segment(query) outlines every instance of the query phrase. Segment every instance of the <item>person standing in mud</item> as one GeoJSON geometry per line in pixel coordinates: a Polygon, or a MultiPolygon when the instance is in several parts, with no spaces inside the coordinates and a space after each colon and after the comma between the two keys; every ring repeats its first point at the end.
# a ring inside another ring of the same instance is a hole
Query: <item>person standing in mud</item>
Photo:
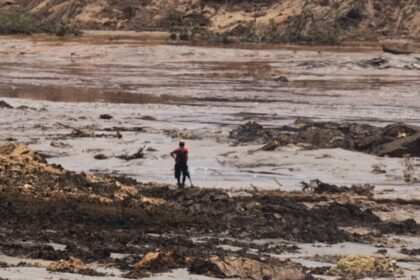
{"type": "Polygon", "coordinates": [[[185,141],[181,140],[179,143],[179,147],[171,152],[170,155],[175,161],[175,178],[177,179],[177,183],[179,187],[184,188],[186,179],[189,175],[188,166],[188,150],[185,146],[185,141]],[[181,174],[182,176],[182,184],[181,181],[181,174]]]}

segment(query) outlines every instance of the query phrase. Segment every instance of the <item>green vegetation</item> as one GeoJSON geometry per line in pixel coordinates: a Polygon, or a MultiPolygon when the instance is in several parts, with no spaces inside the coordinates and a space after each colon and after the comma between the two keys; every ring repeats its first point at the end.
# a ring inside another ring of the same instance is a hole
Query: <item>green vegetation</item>
{"type": "Polygon", "coordinates": [[[4,10],[0,12],[0,35],[28,35],[36,33],[43,33],[54,34],[61,37],[63,36],[72,35],[77,36],[81,35],[81,31],[76,28],[69,20],[61,20],[59,24],[54,24],[42,22],[36,18],[29,14],[23,11],[17,10],[4,10]]]}
{"type": "Polygon", "coordinates": [[[3,11],[0,11],[0,35],[21,34],[31,34],[37,32],[39,29],[39,22],[30,15],[24,12],[16,10],[7,10],[3,11]]]}

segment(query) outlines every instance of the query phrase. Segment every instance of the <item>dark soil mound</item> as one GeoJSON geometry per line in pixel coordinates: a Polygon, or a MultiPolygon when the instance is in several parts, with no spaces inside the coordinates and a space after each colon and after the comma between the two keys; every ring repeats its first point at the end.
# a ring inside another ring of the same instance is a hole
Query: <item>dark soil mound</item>
{"type": "Polygon", "coordinates": [[[256,123],[248,123],[240,126],[230,133],[230,138],[234,140],[236,144],[245,143],[265,143],[264,150],[273,150],[277,147],[292,144],[305,144],[311,148],[340,148],[348,150],[357,151],[381,156],[402,157],[407,154],[416,157],[420,157],[420,127],[399,123],[394,124],[383,127],[378,127],[366,124],[352,123],[314,122],[303,120],[297,120],[293,126],[284,126],[277,128],[265,128],[256,123]]]}

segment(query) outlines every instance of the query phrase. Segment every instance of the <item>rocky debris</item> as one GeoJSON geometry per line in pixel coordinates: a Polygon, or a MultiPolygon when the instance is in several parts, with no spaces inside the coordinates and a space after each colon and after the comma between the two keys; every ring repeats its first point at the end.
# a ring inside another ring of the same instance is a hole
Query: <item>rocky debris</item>
{"type": "Polygon", "coordinates": [[[156,118],[152,116],[146,116],[148,115],[144,116],[141,116],[140,119],[148,121],[156,121],[157,119],[156,118]]]}
{"type": "Polygon", "coordinates": [[[391,141],[385,143],[378,149],[377,153],[379,156],[402,157],[409,155],[415,157],[420,157],[420,134],[416,127],[416,131],[411,134],[402,134],[399,138],[395,138],[391,141]]]}
{"type": "Polygon", "coordinates": [[[189,268],[189,272],[195,274],[206,275],[211,277],[224,278],[233,278],[263,280],[267,279],[278,280],[292,280],[307,279],[302,267],[289,261],[283,261],[273,258],[269,258],[261,260],[232,256],[220,257],[216,256],[212,256],[206,259],[202,259],[194,260],[189,268]]]}
{"type": "Polygon", "coordinates": [[[22,105],[15,108],[18,110],[22,110],[26,111],[29,110],[36,111],[39,109],[31,107],[24,105],[22,105]]]}
{"type": "Polygon", "coordinates": [[[138,151],[133,154],[129,155],[130,154],[125,154],[117,156],[116,157],[120,159],[122,159],[128,161],[134,160],[136,159],[140,159],[144,158],[145,155],[144,154],[145,146],[141,148],[138,151]]]}
{"type": "Polygon", "coordinates": [[[171,271],[169,270],[186,267],[189,259],[176,253],[172,251],[166,251],[164,252],[150,252],[146,254],[143,258],[134,265],[131,271],[127,274],[125,276],[129,278],[133,278],[149,276],[151,272],[152,273],[157,273],[171,271]]]}
{"type": "MultiPolygon", "coordinates": [[[[87,263],[97,262],[104,263],[129,271],[126,277],[140,277],[177,268],[189,268],[191,272],[209,275],[221,275],[257,279],[278,279],[276,275],[285,275],[286,280],[289,275],[308,278],[310,273],[300,266],[291,262],[268,258],[265,254],[299,250],[291,242],[317,242],[334,243],[347,241],[370,242],[389,233],[418,234],[418,225],[412,220],[401,222],[384,222],[372,211],[378,208],[376,201],[368,196],[356,196],[351,191],[342,196],[327,192],[313,193],[270,191],[250,191],[248,196],[230,196],[228,191],[220,189],[207,189],[195,188],[180,190],[167,185],[151,184],[141,184],[129,178],[96,177],[88,174],[67,171],[60,167],[38,161],[34,152],[24,145],[9,144],[0,148],[0,226],[3,230],[0,236],[0,250],[11,256],[24,257],[39,257],[52,260],[68,259],[57,263],[50,268],[75,271],[74,267],[84,269],[87,263]],[[263,239],[283,239],[282,244],[262,246],[246,241],[263,239]],[[120,260],[110,259],[110,252],[123,252],[130,255],[120,260]],[[51,242],[66,244],[65,249],[56,251],[47,244],[51,242]],[[221,247],[224,243],[243,248],[234,253],[221,247]],[[368,229],[366,234],[359,234],[346,230],[351,227],[368,229]],[[27,240],[34,242],[29,245],[18,245],[27,240]],[[230,243],[226,240],[239,240],[244,242],[230,243]],[[200,242],[192,242],[196,237],[200,242]]],[[[95,273],[87,269],[85,273],[95,273]]]]}
{"type": "Polygon", "coordinates": [[[274,81],[282,83],[288,83],[289,81],[287,77],[283,76],[275,76],[277,77],[273,77],[273,81],[274,81]]]}
{"type": "Polygon", "coordinates": [[[409,50],[405,47],[401,47],[393,46],[384,45],[382,48],[384,53],[390,53],[396,55],[408,55],[413,53],[414,52],[409,50]]]}
{"type": "Polygon", "coordinates": [[[314,193],[321,194],[327,193],[332,194],[351,193],[363,196],[368,196],[373,197],[373,192],[375,187],[369,184],[361,185],[352,185],[351,187],[341,186],[325,183],[317,179],[311,181],[308,183],[302,182],[303,187],[302,191],[310,191],[314,193]]]}
{"type": "Polygon", "coordinates": [[[2,100],[0,100],[0,108],[11,109],[13,109],[13,106],[12,106],[6,102],[2,100]]]}
{"type": "Polygon", "coordinates": [[[358,63],[358,65],[364,68],[373,67],[373,68],[384,69],[390,68],[389,63],[390,62],[386,59],[381,57],[376,57],[378,58],[373,58],[368,60],[364,60],[358,63]]]}
{"type": "MultiPolygon", "coordinates": [[[[33,168],[38,168],[41,166],[47,167],[45,159],[38,153],[31,150],[28,146],[21,144],[10,143],[0,146],[0,156],[1,164],[8,165],[13,165],[18,163],[22,161],[28,163],[24,167],[30,170],[33,168]]],[[[51,169],[47,168],[48,171],[51,171],[51,169]]]]}
{"type": "Polygon", "coordinates": [[[0,249],[2,254],[11,255],[17,255],[23,257],[27,257],[31,259],[41,259],[45,260],[56,261],[67,258],[67,257],[64,251],[56,250],[51,246],[42,244],[38,244],[13,242],[4,242],[0,241],[0,249]]]}
{"type": "Polygon", "coordinates": [[[401,248],[401,253],[404,254],[412,256],[416,256],[420,255],[420,248],[412,249],[403,248],[402,250],[401,248]]]}
{"type": "Polygon", "coordinates": [[[103,154],[96,154],[95,156],[94,154],[94,159],[101,160],[105,160],[109,158],[107,155],[103,154]]]}
{"type": "Polygon", "coordinates": [[[375,164],[373,165],[372,166],[372,173],[375,174],[383,174],[387,173],[386,168],[385,170],[386,166],[382,164],[375,164]]]}
{"type": "Polygon", "coordinates": [[[341,276],[345,279],[360,279],[368,277],[395,277],[404,275],[402,271],[394,260],[387,258],[378,258],[370,256],[347,256],[340,259],[337,263],[336,267],[331,269],[329,272],[332,275],[337,275],[341,276]]]}
{"type": "Polygon", "coordinates": [[[138,199],[145,199],[137,195],[138,191],[135,187],[125,185],[114,179],[110,178],[100,178],[90,175],[84,173],[80,174],[64,170],[61,167],[47,164],[45,160],[25,145],[11,144],[0,146],[0,175],[2,179],[0,186],[5,193],[13,193],[20,190],[16,187],[28,185],[32,186],[29,191],[31,195],[35,195],[39,198],[51,199],[53,198],[57,199],[66,197],[81,198],[98,201],[107,202],[115,200],[122,200],[127,198],[138,199]]]}
{"type": "Polygon", "coordinates": [[[190,130],[186,129],[181,129],[183,130],[165,130],[162,132],[172,138],[190,140],[198,140],[202,139],[202,136],[198,133],[196,133],[190,130]]]}
{"type": "Polygon", "coordinates": [[[308,149],[335,148],[340,148],[353,151],[357,151],[380,156],[398,157],[402,157],[407,154],[416,157],[420,157],[420,127],[399,123],[392,124],[384,127],[378,127],[366,124],[353,123],[315,122],[304,120],[297,120],[293,126],[282,126],[278,128],[265,128],[255,122],[249,122],[231,131],[229,137],[237,144],[255,143],[264,144],[263,150],[271,151],[279,147],[291,144],[303,146],[308,149]]]}
{"type": "Polygon", "coordinates": [[[65,124],[59,123],[57,123],[58,125],[68,129],[71,129],[72,131],[71,136],[74,137],[95,137],[95,133],[91,132],[86,132],[78,128],[73,127],[65,124]]]}
{"type": "Polygon", "coordinates": [[[113,126],[115,127],[105,128],[101,130],[104,131],[116,131],[117,133],[124,132],[143,132],[145,131],[145,127],[117,127],[113,126]]]}
{"type": "Polygon", "coordinates": [[[73,127],[65,124],[59,123],[56,124],[60,126],[69,129],[73,130],[72,131],[69,136],[72,138],[118,138],[118,139],[122,138],[122,136],[121,134],[117,129],[116,134],[97,134],[94,132],[88,132],[81,130],[83,129],[73,127]]]}
{"type": "Polygon", "coordinates": [[[57,262],[50,264],[47,268],[47,270],[54,272],[62,272],[73,273],[92,276],[103,276],[106,274],[96,272],[92,267],[84,263],[79,259],[71,257],[67,260],[61,260],[57,262]]]}
{"type": "Polygon", "coordinates": [[[99,117],[100,119],[107,120],[113,119],[113,116],[109,114],[101,114],[99,117]]]}
{"type": "Polygon", "coordinates": [[[237,143],[241,143],[254,142],[263,143],[270,139],[274,137],[271,130],[265,129],[264,129],[262,125],[261,125],[256,122],[251,122],[251,121],[244,124],[233,130],[229,133],[229,138],[234,139],[237,143]]]}
{"type": "Polygon", "coordinates": [[[399,222],[385,222],[378,225],[378,229],[384,234],[416,234],[420,232],[420,227],[416,222],[414,219],[409,219],[399,222]]]}
{"type": "Polygon", "coordinates": [[[70,145],[60,141],[52,141],[50,144],[50,146],[57,148],[69,148],[72,146],[70,145]]]}

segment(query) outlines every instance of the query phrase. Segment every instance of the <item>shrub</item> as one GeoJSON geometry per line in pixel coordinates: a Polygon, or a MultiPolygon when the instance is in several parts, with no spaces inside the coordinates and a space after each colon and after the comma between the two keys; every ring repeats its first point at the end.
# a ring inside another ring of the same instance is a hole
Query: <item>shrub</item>
{"type": "Polygon", "coordinates": [[[30,34],[34,33],[38,30],[39,26],[38,22],[30,15],[24,12],[16,10],[6,10],[4,11],[0,11],[0,34],[4,35],[19,34],[30,34]]]}
{"type": "Polygon", "coordinates": [[[82,35],[82,31],[81,31],[73,24],[68,20],[62,20],[55,28],[55,29],[52,33],[59,37],[63,37],[69,35],[79,36],[82,35]]]}

